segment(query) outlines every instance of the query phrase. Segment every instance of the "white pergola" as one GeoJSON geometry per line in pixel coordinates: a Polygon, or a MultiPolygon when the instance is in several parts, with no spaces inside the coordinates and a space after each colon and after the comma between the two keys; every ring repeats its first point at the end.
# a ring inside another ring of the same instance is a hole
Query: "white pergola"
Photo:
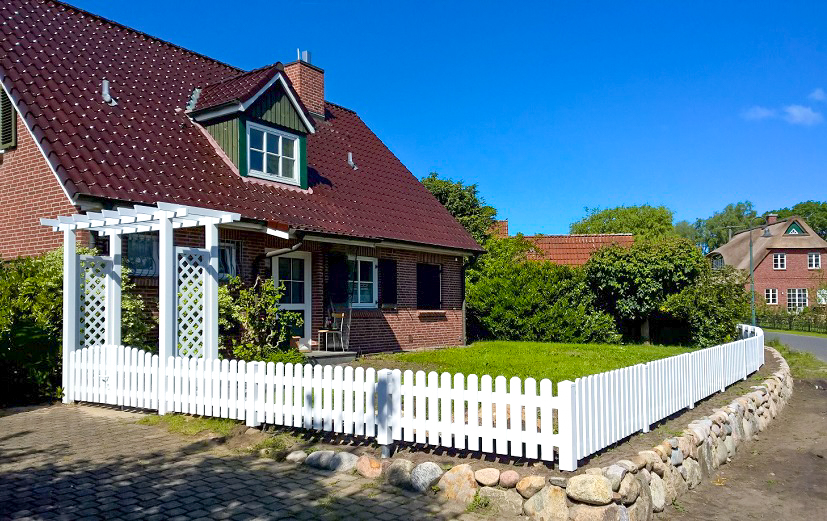
{"type": "MultiPolygon", "coordinates": [[[[63,271],[63,360],[68,360],[71,353],[80,347],[88,338],[81,338],[81,288],[95,283],[99,296],[104,294],[103,317],[95,317],[96,324],[86,324],[87,330],[99,333],[94,342],[107,345],[121,345],[121,304],[122,236],[131,233],[159,232],[159,356],[162,361],[179,354],[178,349],[179,306],[177,301],[182,268],[191,272],[196,270],[203,281],[203,292],[197,294],[203,297],[203,306],[198,306],[197,319],[203,321],[199,330],[197,356],[215,360],[218,355],[218,297],[219,251],[218,225],[240,221],[240,215],[236,213],[159,202],[154,206],[142,206],[68,216],[55,219],[41,219],[41,224],[64,233],[63,271]],[[86,257],[77,255],[76,243],[78,231],[84,230],[109,236],[109,257],[86,257]],[[204,250],[175,248],[172,230],[200,226],[205,227],[205,246],[204,250]],[[194,256],[198,259],[190,266],[186,265],[194,256]],[[82,265],[86,271],[81,277],[80,269],[82,265]]],[[[64,363],[63,388],[67,388],[68,381],[64,363]]],[[[87,312],[92,307],[87,301],[87,312]]],[[[161,372],[167,364],[161,363],[161,372]]]]}

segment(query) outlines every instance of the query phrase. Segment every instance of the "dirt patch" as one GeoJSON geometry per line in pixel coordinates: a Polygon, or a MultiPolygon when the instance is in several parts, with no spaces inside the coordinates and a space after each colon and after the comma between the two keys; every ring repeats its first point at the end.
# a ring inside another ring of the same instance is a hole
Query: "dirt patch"
{"type": "Polygon", "coordinates": [[[827,391],[812,381],[796,380],[793,394],[788,404],[758,439],[742,445],[733,461],[719,468],[713,477],[680,498],[656,518],[680,521],[702,519],[729,521],[780,520],[804,520],[823,519],[827,506],[827,391]]]}

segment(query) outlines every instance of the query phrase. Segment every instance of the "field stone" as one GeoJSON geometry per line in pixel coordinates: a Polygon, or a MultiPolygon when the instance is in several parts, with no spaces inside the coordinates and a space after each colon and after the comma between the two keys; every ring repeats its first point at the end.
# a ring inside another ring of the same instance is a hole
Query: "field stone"
{"type": "Polygon", "coordinates": [[[335,472],[348,472],[354,468],[359,458],[357,455],[347,452],[338,452],[331,457],[328,467],[331,470],[335,472]]]}
{"type": "Polygon", "coordinates": [[[604,472],[605,477],[610,481],[612,489],[615,492],[619,490],[621,482],[626,474],[627,474],[627,470],[623,467],[617,464],[613,464],[607,468],[604,472]]]}
{"type": "Polygon", "coordinates": [[[286,462],[300,464],[304,462],[308,458],[308,454],[302,450],[291,451],[285,458],[286,462]]]}
{"type": "Polygon", "coordinates": [[[724,444],[726,448],[729,458],[734,458],[736,451],[735,443],[733,437],[734,436],[727,436],[724,441],[724,444]]]}
{"type": "Polygon", "coordinates": [[[632,505],[627,508],[629,519],[629,521],[651,521],[653,517],[651,492],[648,485],[646,485],[641,479],[640,484],[640,493],[638,498],[632,505]]]}
{"type": "Polygon", "coordinates": [[[521,479],[516,485],[516,489],[523,497],[527,499],[531,497],[541,490],[546,484],[546,477],[533,475],[531,476],[527,476],[521,479]]]}
{"type": "Polygon", "coordinates": [[[666,501],[666,490],[662,479],[656,474],[652,474],[649,488],[651,493],[652,508],[654,512],[662,512],[665,507],[666,501]]]}
{"type": "Polygon", "coordinates": [[[644,450],[646,451],[641,451],[637,454],[640,456],[646,461],[646,468],[651,471],[655,462],[659,460],[659,456],[654,451],[650,450],[644,450]]]}
{"type": "Polygon", "coordinates": [[[565,489],[567,484],[567,478],[560,476],[550,476],[548,479],[549,484],[565,489]]]}
{"type": "Polygon", "coordinates": [[[708,477],[712,476],[714,471],[712,452],[710,442],[706,441],[700,446],[698,463],[700,464],[702,475],[708,477]]]}
{"type": "Polygon", "coordinates": [[[686,483],[678,470],[673,467],[669,467],[667,472],[665,474],[663,480],[666,491],[666,501],[669,505],[676,499],[684,494],[688,491],[688,487],[686,483]]]}
{"type": "Polygon", "coordinates": [[[628,472],[635,472],[639,469],[646,465],[644,460],[640,466],[634,462],[627,459],[622,459],[615,462],[615,465],[619,466],[623,468],[628,472]]]}
{"type": "Polygon", "coordinates": [[[411,482],[411,473],[414,468],[414,463],[408,460],[402,459],[395,459],[388,467],[386,473],[388,483],[401,488],[410,488],[411,482]]]}
{"type": "Polygon", "coordinates": [[[640,493],[641,484],[634,474],[628,473],[622,480],[619,488],[620,500],[624,505],[630,505],[636,501],[640,493]]]}
{"type": "Polygon", "coordinates": [[[584,474],[571,477],[568,481],[566,492],[569,498],[573,500],[592,505],[605,505],[610,503],[613,498],[613,493],[610,481],[603,476],[584,474]]]}
{"type": "Polygon", "coordinates": [[[680,470],[682,476],[686,482],[689,489],[695,488],[701,481],[701,471],[700,464],[696,461],[688,457],[683,463],[680,470]]]}
{"type": "Polygon", "coordinates": [[[500,479],[500,473],[499,469],[493,468],[484,468],[475,472],[475,478],[480,485],[487,487],[492,487],[497,485],[500,479]]]}
{"type": "Polygon", "coordinates": [[[415,466],[410,475],[410,488],[415,491],[420,492],[427,492],[436,481],[442,476],[443,470],[439,465],[433,462],[425,462],[415,466]]]}
{"type": "Polygon", "coordinates": [[[593,506],[579,505],[575,506],[570,509],[570,521],[629,521],[628,512],[625,506],[613,504],[607,506],[597,507],[593,506]]]}
{"type": "Polygon", "coordinates": [[[471,466],[467,464],[462,464],[452,468],[443,475],[438,481],[439,495],[440,499],[457,501],[466,505],[470,504],[473,500],[477,492],[478,486],[471,466]]]}
{"type": "Polygon", "coordinates": [[[516,471],[512,470],[506,470],[500,474],[499,486],[505,488],[514,488],[520,480],[520,476],[516,471]]]}
{"type": "Polygon", "coordinates": [[[497,488],[485,486],[479,489],[479,496],[490,500],[490,504],[494,505],[497,513],[506,516],[520,516],[523,512],[523,497],[513,489],[504,490],[497,488]]]}
{"type": "Polygon", "coordinates": [[[716,452],[717,466],[719,466],[726,463],[728,456],[728,451],[724,441],[721,439],[719,439],[716,445],[716,452]]]}
{"type": "Polygon", "coordinates": [[[380,460],[368,455],[362,455],[356,463],[356,471],[362,476],[369,479],[374,479],[379,477],[382,472],[382,466],[380,460]]]}
{"type": "Polygon", "coordinates": [[[328,469],[331,461],[335,453],[331,450],[320,450],[310,453],[305,460],[305,464],[312,467],[320,469],[328,469]]]}
{"type": "Polygon", "coordinates": [[[528,499],[522,507],[522,511],[533,521],[567,521],[569,514],[567,503],[566,494],[562,488],[550,485],[545,487],[528,499]]]}
{"type": "Polygon", "coordinates": [[[675,466],[679,466],[683,462],[684,456],[681,450],[677,449],[673,449],[670,459],[671,465],[675,466]]]}

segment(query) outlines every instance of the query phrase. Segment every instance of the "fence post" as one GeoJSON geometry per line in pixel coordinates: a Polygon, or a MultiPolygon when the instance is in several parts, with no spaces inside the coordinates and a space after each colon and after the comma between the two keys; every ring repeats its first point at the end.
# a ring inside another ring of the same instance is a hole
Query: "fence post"
{"type": "Polygon", "coordinates": [[[640,413],[643,425],[641,431],[644,433],[648,433],[650,429],[649,412],[651,405],[649,400],[650,378],[650,369],[651,365],[648,363],[643,364],[643,369],[641,377],[641,387],[639,395],[640,399],[641,409],[640,413]]]}
{"type": "Polygon", "coordinates": [[[389,381],[391,374],[390,370],[386,369],[381,369],[378,374],[377,391],[377,409],[376,413],[377,435],[377,442],[381,447],[381,455],[384,459],[390,456],[390,451],[391,435],[389,431],[390,398],[389,393],[389,381]]]}
{"type": "MultiPolygon", "coordinates": [[[[577,469],[578,458],[577,457],[577,434],[575,426],[576,402],[575,383],[567,380],[558,383],[558,433],[560,440],[558,447],[558,455],[559,459],[558,468],[564,471],[573,471],[577,469]]],[[[543,457],[548,457],[544,453],[543,457]]]]}
{"type": "Polygon", "coordinates": [[[256,399],[255,384],[256,380],[255,376],[258,368],[259,362],[251,362],[246,364],[244,377],[245,385],[244,387],[245,391],[244,399],[246,403],[245,419],[247,427],[257,427],[259,424],[256,412],[256,399]]]}

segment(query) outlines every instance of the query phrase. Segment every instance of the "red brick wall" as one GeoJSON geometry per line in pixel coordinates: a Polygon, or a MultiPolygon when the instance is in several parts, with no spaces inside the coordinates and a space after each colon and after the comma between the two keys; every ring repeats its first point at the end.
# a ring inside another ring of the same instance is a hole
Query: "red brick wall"
{"type": "Polygon", "coordinates": [[[793,249],[777,249],[770,252],[755,268],[754,276],[755,280],[756,298],[757,302],[764,298],[765,289],[773,288],[778,290],[778,309],[787,310],[787,289],[794,288],[808,288],[809,305],[812,306],[817,303],[816,294],[816,289],[825,282],[824,266],[827,261],[827,249],[815,250],[793,249]],[[820,251],[822,259],[822,270],[808,270],[808,253],[820,251]],[[786,253],[786,270],[773,270],[773,253],[786,253]]]}
{"type": "Polygon", "coordinates": [[[60,215],[70,215],[76,213],[40,151],[18,115],[17,128],[17,147],[6,151],[0,157],[0,257],[5,259],[35,255],[54,249],[62,245],[63,235],[39,224],[39,218],[54,218],[60,215]]]}
{"type": "Polygon", "coordinates": [[[285,73],[298,94],[302,102],[309,111],[316,114],[324,116],[325,112],[324,107],[324,71],[319,68],[301,61],[297,61],[285,66],[285,73]]]}

